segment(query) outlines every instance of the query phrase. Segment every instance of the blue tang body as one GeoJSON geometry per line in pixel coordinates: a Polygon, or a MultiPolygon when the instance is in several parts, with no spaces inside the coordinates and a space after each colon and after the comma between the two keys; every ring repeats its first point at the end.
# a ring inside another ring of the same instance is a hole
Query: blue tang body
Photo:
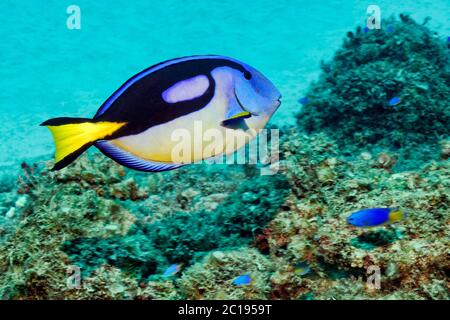
{"type": "Polygon", "coordinates": [[[171,264],[173,265],[169,266],[163,274],[164,277],[169,277],[174,275],[180,271],[181,269],[182,264],[171,264]]]}

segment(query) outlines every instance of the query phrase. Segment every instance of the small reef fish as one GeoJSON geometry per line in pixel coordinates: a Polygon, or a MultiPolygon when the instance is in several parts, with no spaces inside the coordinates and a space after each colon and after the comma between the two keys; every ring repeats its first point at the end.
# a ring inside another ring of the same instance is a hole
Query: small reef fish
{"type": "Polygon", "coordinates": [[[107,156],[124,166],[137,170],[149,172],[171,170],[186,164],[225,154],[229,154],[244,146],[260,132],[280,105],[281,94],[269,80],[254,68],[233,58],[211,55],[178,58],[159,63],[135,75],[127,81],[104,102],[93,118],[71,118],[65,117],[49,119],[41,124],[49,129],[52,133],[56,149],[54,170],[62,169],[71,163],[90,147],[94,146],[107,156]],[[187,150],[189,160],[173,159],[173,149],[180,146],[180,140],[186,138],[188,146],[181,151],[187,150]],[[205,132],[212,128],[227,140],[217,138],[208,143],[203,143],[205,132]],[[174,133],[184,134],[178,140],[173,138],[174,133]]]}
{"type": "Polygon", "coordinates": [[[295,270],[294,268],[295,273],[301,275],[299,276],[303,276],[311,272],[311,269],[309,265],[306,261],[302,261],[304,262],[297,263],[295,266],[295,270]]]}
{"type": "Polygon", "coordinates": [[[394,106],[400,103],[401,101],[402,100],[398,97],[394,97],[390,99],[388,103],[389,103],[390,106],[394,106]]]}
{"type": "Polygon", "coordinates": [[[388,25],[386,29],[386,31],[389,33],[391,33],[395,30],[394,29],[393,25],[388,25]]]}
{"type": "Polygon", "coordinates": [[[369,209],[364,209],[351,214],[347,219],[347,222],[352,225],[358,227],[373,227],[391,223],[397,222],[401,220],[407,216],[404,211],[398,208],[371,208],[369,209]]]}
{"type": "Polygon", "coordinates": [[[181,262],[180,264],[173,264],[166,269],[166,270],[163,274],[164,277],[169,277],[174,275],[180,271],[182,266],[181,262]]]}
{"type": "Polygon", "coordinates": [[[369,29],[366,25],[363,29],[364,34],[365,33],[368,33],[369,31],[369,29]]]}
{"type": "Polygon", "coordinates": [[[248,285],[252,282],[252,279],[250,275],[246,274],[245,275],[241,275],[234,279],[232,283],[232,284],[237,286],[248,285]]]}
{"type": "Polygon", "coordinates": [[[303,105],[307,104],[309,101],[308,97],[303,97],[299,99],[298,102],[303,105]]]}

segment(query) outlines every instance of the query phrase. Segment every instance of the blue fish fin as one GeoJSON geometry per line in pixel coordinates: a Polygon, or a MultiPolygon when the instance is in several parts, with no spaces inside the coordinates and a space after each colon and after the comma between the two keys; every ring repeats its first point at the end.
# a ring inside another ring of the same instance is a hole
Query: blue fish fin
{"type": "Polygon", "coordinates": [[[150,161],[141,159],[135,156],[130,153],[119,148],[112,143],[106,140],[100,140],[95,143],[96,147],[104,154],[108,157],[114,160],[120,164],[126,167],[136,170],[147,172],[156,172],[172,170],[183,166],[183,164],[173,164],[157,162],[150,161]]]}
{"type": "Polygon", "coordinates": [[[229,124],[234,122],[237,120],[239,120],[251,117],[251,113],[247,111],[243,110],[236,98],[233,98],[229,103],[228,110],[226,115],[226,119],[222,121],[222,125],[225,126],[229,125],[229,124]]]}

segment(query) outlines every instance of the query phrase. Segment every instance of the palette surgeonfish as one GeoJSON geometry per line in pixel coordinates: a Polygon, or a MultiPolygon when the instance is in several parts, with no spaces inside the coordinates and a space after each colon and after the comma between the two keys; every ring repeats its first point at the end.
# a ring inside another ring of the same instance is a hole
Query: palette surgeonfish
{"type": "Polygon", "coordinates": [[[63,117],[50,119],[41,124],[49,128],[53,136],[56,149],[54,170],[62,169],[72,162],[91,146],[95,146],[104,154],[122,165],[137,170],[150,172],[171,170],[186,164],[231,153],[244,146],[260,132],[280,105],[281,94],[267,78],[251,66],[229,57],[210,55],[177,58],[159,63],[137,74],[128,80],[103,103],[92,119],[63,117]],[[175,132],[188,134],[192,139],[189,144],[188,160],[185,156],[182,161],[174,160],[174,148],[179,147],[179,140],[173,138],[175,132]],[[211,128],[227,139],[209,139],[211,143],[204,143],[204,134],[211,128]]]}

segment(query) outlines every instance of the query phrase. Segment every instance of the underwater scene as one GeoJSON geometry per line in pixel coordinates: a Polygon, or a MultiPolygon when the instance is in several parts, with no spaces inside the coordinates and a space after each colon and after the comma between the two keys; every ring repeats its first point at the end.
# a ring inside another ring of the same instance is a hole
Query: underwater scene
{"type": "Polygon", "coordinates": [[[450,2],[446,0],[357,0],[269,0],[65,1],[3,1],[0,5],[2,21],[0,51],[2,87],[0,94],[1,143],[0,162],[0,299],[5,300],[377,300],[450,300],[450,2]]]}

